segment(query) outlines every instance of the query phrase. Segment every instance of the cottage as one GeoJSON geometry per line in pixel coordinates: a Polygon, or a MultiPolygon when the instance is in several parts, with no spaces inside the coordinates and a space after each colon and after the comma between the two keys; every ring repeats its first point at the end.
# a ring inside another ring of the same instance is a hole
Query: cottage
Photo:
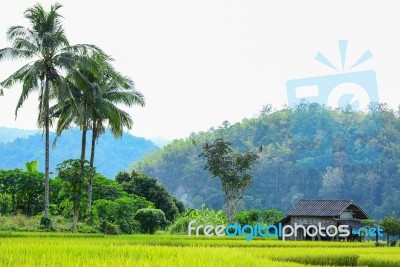
{"type": "MultiPolygon", "coordinates": [[[[361,237],[353,234],[351,230],[363,227],[361,220],[369,219],[369,216],[356,204],[351,200],[324,200],[301,200],[296,204],[287,212],[286,216],[282,221],[282,225],[290,225],[294,226],[296,222],[298,225],[302,225],[306,227],[310,225],[319,225],[319,223],[324,227],[331,225],[338,227],[341,225],[348,225],[350,228],[350,235],[346,239],[353,241],[357,239],[361,241],[361,237]]],[[[321,235],[318,233],[314,238],[304,234],[303,229],[297,229],[296,233],[296,237],[294,236],[290,239],[303,240],[309,239],[326,240],[339,240],[339,235],[332,237],[321,235]]]]}

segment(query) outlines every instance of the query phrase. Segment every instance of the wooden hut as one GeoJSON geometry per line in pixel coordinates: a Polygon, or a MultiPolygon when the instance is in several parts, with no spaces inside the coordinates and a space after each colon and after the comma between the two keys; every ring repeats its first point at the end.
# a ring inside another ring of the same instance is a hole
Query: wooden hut
{"type": "MultiPolygon", "coordinates": [[[[302,199],[289,210],[282,221],[282,225],[286,225],[289,224],[293,226],[297,223],[298,225],[302,225],[306,227],[310,225],[318,225],[320,222],[323,227],[334,225],[337,227],[340,225],[348,225],[350,228],[350,235],[347,239],[352,241],[357,240],[361,240],[361,236],[359,236],[352,234],[352,229],[358,229],[365,226],[361,222],[361,220],[369,219],[369,216],[355,203],[351,200],[324,200],[326,199],[308,200],[302,199]]],[[[307,239],[328,240],[339,240],[339,236],[331,237],[318,235],[312,238],[304,234],[304,230],[298,229],[297,233],[297,237],[293,237],[292,239],[303,240],[307,239]]]]}

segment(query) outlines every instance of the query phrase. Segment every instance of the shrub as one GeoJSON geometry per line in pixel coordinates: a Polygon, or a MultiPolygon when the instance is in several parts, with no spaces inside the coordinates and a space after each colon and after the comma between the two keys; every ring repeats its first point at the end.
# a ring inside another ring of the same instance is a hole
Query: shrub
{"type": "Polygon", "coordinates": [[[193,219],[186,217],[179,217],[175,222],[170,228],[170,233],[174,234],[181,233],[186,233],[188,232],[188,228],[189,222],[193,219]]]}
{"type": "Polygon", "coordinates": [[[132,218],[125,218],[127,219],[122,219],[118,221],[118,224],[121,231],[122,232],[126,234],[136,234],[141,232],[141,226],[140,222],[137,221],[132,218]]]}
{"type": "Polygon", "coordinates": [[[78,223],[77,226],[77,232],[82,233],[98,233],[98,231],[92,226],[88,225],[84,223],[78,223]]]}
{"type": "Polygon", "coordinates": [[[141,197],[134,195],[129,196],[131,197],[122,197],[114,201],[102,199],[94,202],[94,215],[97,220],[101,225],[105,220],[105,222],[117,225],[122,233],[129,234],[137,233],[141,232],[140,223],[133,218],[138,210],[142,208],[150,208],[154,207],[154,204],[141,197]]]}
{"type": "Polygon", "coordinates": [[[252,225],[259,223],[261,223],[265,225],[274,224],[278,223],[284,217],[282,212],[274,210],[267,210],[263,211],[256,209],[251,209],[253,210],[243,211],[237,212],[234,217],[234,220],[240,224],[245,225],[245,224],[252,225]]]}
{"type": "Polygon", "coordinates": [[[102,221],[99,228],[102,233],[110,235],[116,235],[120,234],[120,230],[118,225],[111,223],[105,220],[106,221],[102,221]]]}
{"type": "Polygon", "coordinates": [[[251,209],[253,210],[245,211],[241,211],[236,213],[234,217],[234,221],[237,222],[242,225],[252,225],[256,224],[262,220],[262,213],[260,210],[256,209],[251,209]]]}
{"type": "Polygon", "coordinates": [[[156,230],[165,228],[168,224],[167,220],[166,220],[164,212],[162,210],[158,209],[144,208],[146,209],[139,209],[136,213],[134,217],[134,219],[138,221],[139,222],[141,226],[142,232],[150,234],[154,234],[156,230]]]}
{"type": "MultiPolygon", "coordinates": [[[[185,212],[181,217],[176,220],[174,224],[170,228],[170,233],[187,233],[188,229],[187,228],[190,221],[195,220],[196,222],[192,225],[195,227],[199,225],[218,225],[227,223],[227,219],[221,210],[216,211],[215,209],[205,208],[205,204],[203,204],[201,209],[197,210],[198,209],[190,209],[185,212]]],[[[202,232],[203,228],[201,228],[199,234],[203,234],[202,232]]]]}
{"type": "Polygon", "coordinates": [[[51,218],[47,217],[47,218],[43,216],[42,218],[41,216],[40,223],[40,228],[46,231],[55,231],[56,229],[54,223],[54,222],[51,218]]]}

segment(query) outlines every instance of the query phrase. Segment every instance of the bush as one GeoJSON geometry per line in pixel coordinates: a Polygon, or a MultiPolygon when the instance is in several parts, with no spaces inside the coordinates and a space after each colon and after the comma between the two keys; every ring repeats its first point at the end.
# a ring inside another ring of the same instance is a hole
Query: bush
{"type": "Polygon", "coordinates": [[[189,222],[193,219],[186,217],[179,217],[175,222],[169,229],[170,233],[174,234],[181,233],[186,233],[188,232],[188,228],[189,222]]]}
{"type": "Polygon", "coordinates": [[[92,226],[88,225],[84,223],[78,223],[77,226],[77,232],[82,233],[98,233],[98,231],[92,226]]]}
{"type": "Polygon", "coordinates": [[[41,216],[40,223],[40,228],[47,231],[55,231],[56,229],[54,223],[54,222],[51,218],[47,217],[47,218],[43,216],[42,218],[41,216]]]}
{"type": "MultiPolygon", "coordinates": [[[[205,203],[200,210],[194,209],[190,209],[185,212],[181,217],[177,219],[170,229],[170,233],[187,233],[188,229],[187,228],[190,221],[195,220],[196,222],[192,225],[195,227],[199,225],[219,225],[227,223],[227,219],[221,210],[216,211],[215,209],[205,208],[205,203]]],[[[201,227],[199,234],[203,234],[201,227]]]]}
{"type": "Polygon", "coordinates": [[[256,224],[262,220],[262,213],[260,210],[256,209],[251,209],[253,210],[245,211],[241,211],[236,213],[234,217],[234,221],[237,222],[242,225],[252,225],[256,224]]]}
{"type": "Polygon", "coordinates": [[[165,228],[168,224],[167,220],[166,220],[164,212],[162,210],[158,209],[144,208],[146,209],[139,209],[136,213],[134,217],[134,219],[138,221],[139,222],[141,226],[142,232],[150,234],[154,234],[156,230],[165,228]]]}
{"type": "Polygon", "coordinates": [[[140,222],[137,221],[132,218],[125,218],[127,219],[122,219],[118,221],[118,224],[121,231],[122,232],[126,234],[136,234],[141,232],[141,226],[140,222]]]}
{"type": "Polygon", "coordinates": [[[282,212],[274,210],[267,210],[263,211],[256,209],[251,209],[253,210],[243,211],[237,212],[234,217],[235,221],[242,225],[253,225],[259,223],[266,225],[275,224],[279,222],[284,217],[282,212]]]}
{"type": "Polygon", "coordinates": [[[116,235],[120,234],[120,230],[118,225],[111,223],[110,223],[107,221],[102,221],[99,228],[102,233],[109,235],[116,235]]]}
{"type": "Polygon", "coordinates": [[[121,197],[114,201],[102,199],[94,202],[94,216],[101,225],[105,221],[109,223],[117,225],[122,233],[129,234],[137,233],[141,232],[141,228],[139,222],[133,219],[137,211],[142,208],[150,208],[154,207],[154,204],[141,197],[134,195],[129,196],[131,197],[121,197]]]}

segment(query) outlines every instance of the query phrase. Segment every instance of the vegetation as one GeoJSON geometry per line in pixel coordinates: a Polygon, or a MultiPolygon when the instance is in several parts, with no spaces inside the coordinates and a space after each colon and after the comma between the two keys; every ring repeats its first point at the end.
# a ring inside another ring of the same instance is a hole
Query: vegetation
{"type": "Polygon", "coordinates": [[[62,194],[66,195],[68,199],[72,202],[72,209],[73,215],[72,228],[75,233],[77,229],[76,227],[78,222],[81,202],[84,194],[84,191],[87,186],[87,181],[96,174],[94,168],[89,165],[89,162],[79,159],[81,160],[68,160],[61,163],[57,169],[59,178],[63,183],[63,188],[61,191],[62,194]]]}
{"type": "Polygon", "coordinates": [[[384,104],[372,104],[368,113],[352,111],[348,109],[340,110],[332,110],[315,103],[309,104],[303,103],[294,108],[286,108],[273,112],[268,109],[257,117],[231,125],[226,123],[219,128],[194,134],[185,139],[176,141],[132,165],[134,169],[156,178],[162,183],[175,195],[185,200],[186,204],[191,207],[200,208],[203,203],[214,209],[222,209],[225,203],[220,181],[216,179],[211,179],[211,175],[204,170],[205,158],[199,156],[202,151],[202,145],[218,138],[223,138],[233,144],[232,148],[241,152],[262,150],[253,171],[254,177],[252,183],[244,195],[243,200],[237,209],[273,209],[285,212],[300,199],[329,198],[351,199],[357,203],[373,218],[380,219],[394,211],[400,210],[400,184],[398,179],[400,170],[400,116],[398,112],[389,108],[384,104]]]}
{"type": "Polygon", "coordinates": [[[129,236],[106,236],[89,234],[9,233],[0,233],[3,239],[0,244],[1,264],[7,266],[52,266],[56,265],[69,266],[124,266],[128,265],[143,266],[187,266],[189,262],[191,266],[275,266],[280,267],[327,266],[334,264],[338,266],[400,266],[399,248],[388,247],[378,248],[374,247],[372,242],[293,242],[284,242],[273,240],[254,240],[248,243],[239,238],[211,238],[191,237],[179,235],[137,235],[133,238],[129,236]]]}
{"type": "MultiPolygon", "coordinates": [[[[131,129],[133,124],[132,118],[129,114],[118,107],[117,104],[124,104],[130,107],[136,104],[144,106],[144,98],[142,94],[134,90],[133,81],[119,74],[109,63],[109,57],[105,58],[94,54],[91,59],[103,68],[89,69],[83,62],[79,62],[77,66],[78,71],[68,74],[67,79],[71,88],[72,93],[70,97],[50,108],[50,114],[54,117],[58,117],[57,128],[57,134],[60,135],[63,131],[68,129],[74,124],[79,126],[82,131],[81,148],[81,167],[82,171],[86,153],[86,140],[88,128],[92,130],[90,161],[90,167],[94,167],[95,151],[96,142],[101,134],[105,131],[107,121],[115,138],[122,136],[124,127],[131,129]]],[[[88,177],[88,212],[91,213],[93,184],[93,177],[88,177]]]]}
{"type": "Polygon", "coordinates": [[[146,209],[142,209],[138,210],[134,216],[134,219],[138,221],[142,227],[144,233],[153,234],[157,231],[156,230],[165,228],[168,224],[168,222],[163,211],[159,209],[154,209],[144,208],[146,209]]]}
{"type": "Polygon", "coordinates": [[[400,219],[396,217],[394,213],[389,216],[387,216],[380,221],[379,224],[387,235],[387,244],[389,245],[395,245],[397,241],[395,239],[394,242],[391,244],[390,241],[390,236],[393,235],[398,235],[396,236],[400,237],[400,219]]]}
{"type": "Polygon", "coordinates": [[[236,212],[237,206],[242,199],[245,191],[251,185],[252,176],[250,172],[253,166],[255,161],[258,157],[255,153],[249,152],[243,153],[233,152],[230,146],[232,144],[222,139],[216,139],[212,145],[205,144],[201,156],[205,157],[206,159],[205,169],[209,171],[214,178],[220,178],[222,187],[226,200],[226,214],[230,223],[233,223],[233,218],[236,212]]]}
{"type": "Polygon", "coordinates": [[[262,211],[257,209],[254,209],[246,211],[241,211],[236,214],[234,218],[235,222],[237,222],[242,225],[256,225],[254,224],[260,223],[264,225],[268,225],[275,224],[279,223],[284,217],[283,213],[279,211],[273,210],[268,210],[262,211]]]}
{"type": "MultiPolygon", "coordinates": [[[[136,137],[126,132],[120,139],[116,140],[113,136],[110,130],[106,130],[96,146],[96,170],[107,177],[114,177],[119,171],[128,169],[132,161],[136,161],[143,157],[144,154],[150,153],[158,149],[152,142],[143,138],[136,137]]],[[[28,137],[24,138],[18,138],[8,143],[0,143],[0,169],[4,169],[25,168],[25,162],[37,160],[39,161],[38,171],[44,172],[44,157],[45,153],[43,143],[42,133],[35,133],[28,137]]],[[[75,128],[63,133],[62,137],[58,137],[52,131],[50,134],[50,142],[57,138],[57,145],[51,149],[51,156],[50,169],[55,174],[57,165],[65,160],[73,158],[79,158],[81,152],[80,139],[82,134],[75,128]]],[[[87,147],[87,155],[90,155],[90,151],[87,147]]],[[[4,131],[0,129],[0,137],[4,131]]],[[[91,131],[88,131],[88,135],[91,135],[91,131]]]]}
{"type": "MultiPolygon", "coordinates": [[[[227,218],[225,214],[220,210],[217,211],[210,208],[205,208],[205,204],[203,204],[200,210],[194,209],[189,209],[182,214],[174,223],[170,228],[170,232],[173,234],[181,233],[179,234],[188,234],[188,226],[190,222],[194,220],[193,226],[196,227],[200,225],[227,225],[227,218]]],[[[203,232],[203,227],[202,230],[203,232]]]]}
{"type": "MultiPolygon", "coordinates": [[[[359,202],[373,215],[381,217],[399,208],[400,183],[397,178],[400,171],[398,159],[399,127],[399,114],[383,105],[372,104],[368,113],[354,112],[350,109],[332,110],[316,104],[301,103],[296,107],[274,112],[268,107],[264,108],[260,116],[231,126],[226,120],[219,129],[192,135],[187,140],[179,140],[134,165],[136,169],[130,172],[119,172],[114,181],[102,175],[95,166],[95,157],[101,150],[96,148],[100,135],[120,138],[133,124],[132,117],[119,106],[144,105],[144,96],[134,89],[133,81],[116,71],[111,64],[111,57],[94,45],[70,45],[62,27],[59,4],[53,4],[48,12],[38,3],[23,13],[30,23],[30,27],[14,26],[6,32],[12,46],[0,50],[0,59],[24,59],[30,61],[0,84],[0,93],[16,84],[22,84],[22,91],[15,114],[32,92],[39,91],[38,125],[45,133],[44,173],[39,170],[40,164],[32,154],[25,164],[25,169],[0,170],[0,264],[8,266],[46,265],[83,266],[135,265],[178,266],[268,266],[400,266],[400,257],[396,248],[382,247],[382,243],[308,242],[283,242],[257,237],[251,242],[243,242],[243,237],[228,238],[187,237],[186,232],[190,221],[195,221],[195,226],[210,224],[214,225],[231,223],[235,220],[241,224],[275,224],[283,218],[282,212],[264,207],[285,210],[300,198],[317,196],[325,198],[351,198],[359,202]],[[55,146],[59,136],[74,133],[70,128],[79,128],[79,144],[61,145],[74,154],[57,165],[54,180],[50,176],[50,128],[54,123],[56,130],[55,146]],[[185,210],[184,203],[169,193],[169,189],[190,205],[202,208],[185,210]],[[87,162],[87,134],[91,131],[90,158],[87,162]],[[137,236],[106,237],[102,234],[112,235],[133,234],[137,236]],[[65,232],[72,231],[76,234],[31,232],[65,232]],[[171,233],[180,235],[165,234],[168,225],[171,233]],[[212,206],[205,208],[205,201],[212,206]],[[221,208],[225,203],[225,215],[221,208]],[[250,151],[259,150],[259,155],[250,151]],[[254,164],[258,158],[261,164],[254,164]]],[[[20,154],[29,155],[23,140],[17,139],[11,143],[1,144],[2,154],[21,164],[20,154]]],[[[394,247],[398,242],[389,243],[389,235],[400,235],[400,221],[394,214],[376,222],[368,221],[368,225],[380,224],[388,235],[388,243],[394,247]]],[[[108,169],[113,154],[102,155],[108,169]]]]}
{"type": "Polygon", "coordinates": [[[93,45],[70,45],[61,24],[61,16],[58,12],[62,5],[56,4],[52,5],[49,11],[46,11],[39,3],[34,6],[26,10],[24,14],[25,18],[29,21],[31,27],[15,26],[10,27],[7,33],[7,37],[11,42],[12,46],[0,50],[0,60],[9,59],[15,60],[20,59],[30,60],[30,62],[22,67],[4,81],[0,83],[1,87],[6,88],[10,87],[17,83],[22,83],[22,92],[16,108],[16,115],[18,110],[33,91],[39,91],[39,103],[38,126],[45,130],[45,178],[44,185],[45,189],[44,208],[44,217],[47,218],[49,214],[49,167],[50,155],[49,147],[50,141],[49,137],[51,120],[49,109],[50,101],[52,100],[62,102],[64,97],[70,94],[70,89],[63,74],[75,71],[76,64],[80,62],[89,67],[97,66],[91,59],[89,55],[95,53],[100,56],[104,56],[102,51],[93,45]]]}
{"type": "Polygon", "coordinates": [[[134,194],[145,198],[155,204],[155,207],[164,211],[166,219],[170,222],[173,222],[180,213],[184,211],[183,203],[182,203],[174,197],[169,194],[167,189],[162,185],[157,182],[157,180],[135,171],[130,174],[125,172],[121,172],[117,175],[115,180],[119,183],[126,192],[130,194],[134,194]]]}
{"type": "Polygon", "coordinates": [[[58,169],[60,178],[70,182],[74,214],[74,229],[76,229],[77,219],[79,212],[80,199],[75,199],[81,192],[76,192],[82,187],[86,179],[88,183],[88,211],[91,215],[93,180],[94,171],[89,174],[85,172],[86,133],[88,129],[92,129],[92,145],[90,161],[90,168],[94,166],[95,143],[99,135],[105,131],[105,124],[107,121],[114,136],[121,137],[124,127],[131,128],[132,120],[129,114],[120,109],[116,105],[121,103],[130,106],[137,104],[144,105],[144,97],[138,92],[133,90],[133,82],[115,71],[109,63],[112,59],[95,45],[70,45],[64,31],[58,11],[62,5],[54,3],[48,12],[39,3],[28,9],[23,13],[30,23],[30,27],[16,26],[10,27],[7,33],[7,37],[11,42],[11,47],[0,49],[0,60],[9,59],[23,59],[31,61],[0,83],[0,94],[2,89],[11,87],[17,83],[22,83],[22,92],[16,108],[16,113],[32,91],[39,91],[39,103],[38,126],[44,129],[45,135],[44,222],[49,224],[50,164],[50,125],[57,118],[57,135],[69,128],[74,124],[80,127],[82,134],[80,166],[80,174],[73,170],[75,162],[64,163],[71,166],[62,166],[58,169]],[[56,102],[54,106],[50,108],[50,102],[56,102]]]}
{"type": "MultiPolygon", "coordinates": [[[[45,230],[58,231],[66,231],[114,234],[154,233],[155,231],[164,229],[174,221],[174,216],[169,222],[164,214],[180,215],[179,209],[184,213],[183,204],[168,193],[167,189],[153,182],[152,187],[146,188],[135,187],[138,193],[146,193],[145,189],[149,189],[150,195],[143,194],[139,195],[132,192],[132,187],[137,181],[131,181],[126,188],[122,185],[95,172],[88,161],[84,161],[84,171],[82,172],[80,159],[64,161],[58,168],[58,174],[56,178],[50,180],[51,196],[50,213],[54,218],[41,218],[44,193],[42,189],[44,174],[35,170],[30,166],[36,164],[27,164],[31,170],[25,171],[20,169],[0,171],[0,217],[0,230],[27,231],[41,231],[45,230]],[[93,213],[89,213],[85,205],[88,199],[88,177],[94,177],[93,182],[93,213]],[[154,199],[155,203],[148,199],[154,199]]],[[[147,181],[151,183],[156,180],[142,174],[134,172],[135,177],[140,177],[139,181],[147,181]]],[[[146,182],[142,186],[147,186],[146,182]]]]}

